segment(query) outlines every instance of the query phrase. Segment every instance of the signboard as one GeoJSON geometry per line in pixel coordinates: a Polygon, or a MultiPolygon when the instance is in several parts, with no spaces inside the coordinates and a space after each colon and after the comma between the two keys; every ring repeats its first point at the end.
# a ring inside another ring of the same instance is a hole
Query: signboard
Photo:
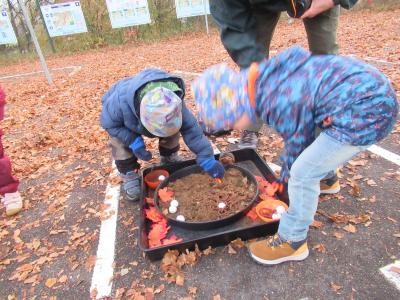
{"type": "Polygon", "coordinates": [[[130,1],[124,0],[106,0],[106,2],[109,13],[112,28],[117,28],[130,26],[135,25],[151,23],[147,0],[134,0],[130,1]]]}
{"type": "Polygon", "coordinates": [[[75,1],[71,2],[61,3],[50,5],[42,6],[40,7],[49,33],[51,37],[78,33],[87,32],[87,28],[81,6],[79,1],[75,1]]]}
{"type": "Polygon", "coordinates": [[[0,14],[0,44],[14,43],[17,42],[17,39],[14,32],[9,19],[8,14],[6,11],[1,11],[0,14]]]}
{"type": "Polygon", "coordinates": [[[210,14],[209,1],[210,0],[175,0],[176,10],[177,14],[177,18],[180,18],[193,16],[200,15],[204,15],[204,7],[206,6],[207,14],[210,14]],[[206,1],[206,5],[204,6],[204,2],[202,1],[206,1]]]}

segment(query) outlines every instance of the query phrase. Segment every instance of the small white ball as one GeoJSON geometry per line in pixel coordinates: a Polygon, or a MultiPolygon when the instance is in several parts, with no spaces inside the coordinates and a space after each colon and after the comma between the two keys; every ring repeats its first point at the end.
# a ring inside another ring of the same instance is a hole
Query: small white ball
{"type": "Polygon", "coordinates": [[[276,212],[282,215],[286,210],[284,206],[279,206],[276,208],[276,212]]]}
{"type": "Polygon", "coordinates": [[[165,180],[166,177],[164,175],[160,175],[158,178],[158,180],[163,181],[161,180],[165,180]]]}
{"type": "Polygon", "coordinates": [[[169,208],[169,213],[173,213],[172,214],[177,212],[177,207],[176,206],[172,206],[172,204],[169,208]]]}
{"type": "Polygon", "coordinates": [[[175,206],[176,208],[179,204],[179,202],[177,200],[173,199],[172,201],[171,199],[170,206],[175,206]]]}
{"type": "Polygon", "coordinates": [[[218,204],[218,208],[222,209],[226,207],[226,204],[222,202],[218,204]]]}
{"type": "Polygon", "coordinates": [[[176,220],[181,221],[185,221],[185,217],[182,215],[178,215],[176,218],[176,220]]]}
{"type": "Polygon", "coordinates": [[[280,219],[281,218],[281,214],[277,213],[275,213],[272,215],[272,219],[280,219]]]}

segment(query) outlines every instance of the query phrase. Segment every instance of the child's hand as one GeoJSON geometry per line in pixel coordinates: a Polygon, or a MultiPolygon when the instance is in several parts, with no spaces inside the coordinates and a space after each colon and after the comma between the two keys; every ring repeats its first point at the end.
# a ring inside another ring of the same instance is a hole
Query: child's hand
{"type": "Polygon", "coordinates": [[[222,179],[225,173],[225,170],[223,166],[219,161],[215,161],[214,165],[211,168],[207,169],[205,167],[205,170],[211,177],[216,178],[222,179]]]}
{"type": "Polygon", "coordinates": [[[134,151],[133,152],[137,158],[138,158],[145,161],[149,161],[152,157],[152,156],[151,152],[147,151],[146,150],[144,142],[141,136],[140,136],[135,139],[135,141],[128,147],[130,148],[134,151]]]}

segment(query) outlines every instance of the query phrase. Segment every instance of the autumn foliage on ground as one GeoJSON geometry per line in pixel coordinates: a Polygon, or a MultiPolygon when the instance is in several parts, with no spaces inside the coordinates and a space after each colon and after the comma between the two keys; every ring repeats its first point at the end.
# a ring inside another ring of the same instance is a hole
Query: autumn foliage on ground
{"type": "MultiPolygon", "coordinates": [[[[1,84],[7,95],[6,118],[0,125],[5,133],[3,140],[6,153],[12,161],[14,175],[21,180],[19,190],[24,200],[24,210],[14,217],[6,217],[4,206],[0,208],[0,239],[2,258],[0,262],[0,270],[2,278],[0,297],[7,299],[29,299],[33,297],[52,299],[68,299],[73,292],[76,299],[88,299],[93,268],[97,261],[96,252],[101,222],[118,213],[103,204],[107,181],[113,186],[122,182],[118,177],[109,178],[112,168],[110,151],[107,146],[107,133],[100,127],[101,97],[117,81],[136,74],[146,68],[161,68],[175,75],[184,76],[187,84],[196,77],[176,72],[199,73],[213,64],[224,62],[238,70],[224,49],[216,31],[207,36],[203,33],[175,37],[165,42],[139,45],[126,45],[99,51],[89,51],[68,56],[54,55],[45,58],[53,81],[52,86],[48,83],[39,60],[0,66],[1,84]]],[[[398,94],[400,94],[400,69],[398,65],[400,57],[400,38],[398,33],[400,10],[384,12],[355,12],[341,16],[338,34],[341,54],[354,56],[376,65],[390,80],[398,94]]],[[[119,287],[114,295],[117,300],[125,296],[130,298],[149,295],[149,299],[158,294],[166,298],[163,284],[149,287],[148,282],[149,262],[142,258],[142,252],[137,248],[138,240],[139,217],[130,210],[126,210],[121,198],[118,227],[128,231],[127,248],[142,260],[141,272],[134,272],[137,261],[115,266],[114,280],[122,278],[130,270],[130,283],[119,287]]],[[[296,44],[307,47],[307,38],[301,21],[297,20],[291,24],[279,22],[271,47],[271,55],[275,55],[296,44]]],[[[199,253],[184,253],[184,258],[172,251],[162,265],[169,282],[184,283],[188,270],[183,271],[184,266],[191,266],[199,257],[199,253]]],[[[345,221],[345,233],[355,233],[359,225],[368,226],[373,221],[365,211],[358,215],[333,214],[319,211],[320,215],[325,216],[336,223],[345,221]]],[[[278,163],[278,154],[283,148],[282,138],[277,135],[261,136],[260,155],[267,161],[278,163]]],[[[154,223],[154,232],[150,236],[155,245],[179,241],[179,237],[162,238],[168,227],[154,212],[148,212],[154,223]]],[[[361,156],[346,168],[351,179],[343,178],[343,182],[351,188],[350,196],[359,196],[361,179],[355,170],[364,162],[361,156]]],[[[145,139],[147,149],[153,152],[153,159],[141,167],[153,166],[159,162],[157,140],[145,139]]],[[[226,136],[213,139],[222,152],[229,144],[226,136]]],[[[188,84],[185,97],[188,108],[195,111],[188,84]]],[[[194,157],[182,142],[181,154],[185,157],[194,157]]],[[[395,172],[390,172],[384,176],[389,180],[399,180],[395,172]]],[[[187,295],[197,293],[191,282],[187,295]]],[[[322,244],[314,250],[321,251],[330,251],[322,244]]],[[[400,133],[400,125],[396,124],[393,134],[400,133]]],[[[337,230],[337,239],[343,238],[344,232],[337,230]]],[[[324,196],[319,201],[329,201],[331,196],[324,196]]],[[[374,203],[375,197],[361,200],[374,203]]],[[[117,260],[123,249],[116,249],[117,260]]],[[[233,132],[232,137],[239,137],[239,132],[233,132]]],[[[347,197],[349,193],[343,193],[337,197],[347,197]]],[[[235,250],[230,246],[228,252],[234,254],[235,250]]],[[[314,223],[316,229],[325,225],[314,223]]]]}

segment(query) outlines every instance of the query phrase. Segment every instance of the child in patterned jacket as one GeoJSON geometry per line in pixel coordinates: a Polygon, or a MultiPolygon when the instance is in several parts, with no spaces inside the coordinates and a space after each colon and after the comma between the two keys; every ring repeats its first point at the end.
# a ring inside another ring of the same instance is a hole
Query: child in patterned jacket
{"type": "Polygon", "coordinates": [[[339,187],[338,179],[335,171],[339,167],[388,135],[394,127],[399,109],[396,95],[387,78],[375,68],[357,59],[332,55],[320,56],[311,56],[309,52],[299,47],[294,47],[277,56],[237,73],[222,65],[218,65],[204,72],[202,76],[193,83],[192,88],[198,112],[205,124],[217,130],[226,127],[233,127],[240,130],[256,122],[258,116],[282,135],[285,143],[285,153],[282,158],[283,163],[280,184],[288,190],[290,204],[289,209],[282,215],[277,234],[268,239],[252,243],[249,249],[251,257],[260,264],[273,265],[288,261],[307,259],[309,252],[306,240],[308,228],[313,222],[318,203],[318,197],[322,188],[322,182],[334,182],[335,187],[339,187]],[[323,130],[319,136],[315,137],[315,129],[323,130]]]}

